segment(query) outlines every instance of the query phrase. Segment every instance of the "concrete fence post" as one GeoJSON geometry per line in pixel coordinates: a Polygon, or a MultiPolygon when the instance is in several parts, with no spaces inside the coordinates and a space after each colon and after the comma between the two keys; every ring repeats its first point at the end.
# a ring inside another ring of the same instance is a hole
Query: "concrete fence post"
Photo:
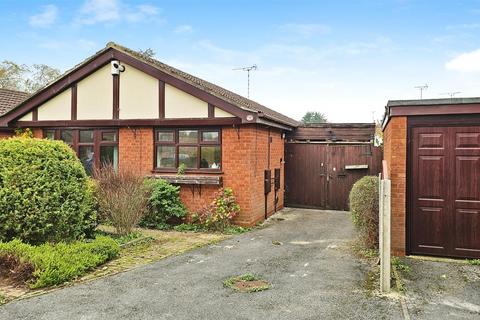
{"type": "Polygon", "coordinates": [[[389,293],[391,285],[390,283],[391,261],[390,217],[391,211],[391,182],[388,178],[388,175],[384,169],[384,175],[379,175],[379,244],[380,266],[380,288],[382,293],[389,293]]]}

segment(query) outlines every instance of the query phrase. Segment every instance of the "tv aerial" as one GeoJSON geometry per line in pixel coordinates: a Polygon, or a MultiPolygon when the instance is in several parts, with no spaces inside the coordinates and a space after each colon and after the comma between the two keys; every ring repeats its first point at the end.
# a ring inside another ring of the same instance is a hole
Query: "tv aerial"
{"type": "Polygon", "coordinates": [[[249,99],[250,87],[250,71],[257,70],[258,67],[255,63],[254,65],[246,67],[241,67],[232,69],[232,70],[237,71],[243,71],[247,72],[247,96],[249,99]]]}
{"type": "Polygon", "coordinates": [[[426,84],[424,85],[416,86],[413,88],[419,89],[420,93],[420,99],[423,99],[423,91],[428,89],[428,85],[426,84]]]}
{"type": "Polygon", "coordinates": [[[452,100],[455,96],[456,95],[457,95],[461,93],[462,92],[448,92],[444,93],[441,93],[441,95],[448,95],[452,100]]]}

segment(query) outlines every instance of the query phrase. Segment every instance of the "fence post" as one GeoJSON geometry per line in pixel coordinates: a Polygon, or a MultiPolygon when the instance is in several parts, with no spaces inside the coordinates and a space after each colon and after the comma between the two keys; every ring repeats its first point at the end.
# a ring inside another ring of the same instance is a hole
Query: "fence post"
{"type": "Polygon", "coordinates": [[[382,293],[389,293],[390,291],[391,254],[390,233],[391,196],[391,181],[389,180],[386,162],[383,160],[383,175],[379,175],[380,180],[379,187],[379,251],[380,259],[380,288],[382,293]]]}

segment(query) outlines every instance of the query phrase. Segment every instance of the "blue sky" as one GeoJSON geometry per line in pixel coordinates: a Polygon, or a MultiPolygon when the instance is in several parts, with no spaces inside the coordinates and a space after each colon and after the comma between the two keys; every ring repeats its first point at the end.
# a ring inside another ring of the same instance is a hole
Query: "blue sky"
{"type": "Polygon", "coordinates": [[[433,1],[395,0],[317,1],[295,0],[261,1],[195,0],[141,1],[125,0],[33,1],[1,0],[0,5],[0,25],[2,32],[0,58],[28,64],[44,63],[65,71],[100,49],[110,40],[134,49],[153,48],[157,59],[246,96],[246,74],[233,68],[257,64],[259,69],[252,72],[251,87],[251,98],[298,120],[308,110],[324,112],[331,122],[368,122],[381,117],[384,106],[389,99],[410,99],[419,97],[419,92],[413,87],[427,83],[429,87],[424,94],[424,98],[443,98],[447,92],[462,92],[456,96],[480,96],[480,1],[433,1]]]}

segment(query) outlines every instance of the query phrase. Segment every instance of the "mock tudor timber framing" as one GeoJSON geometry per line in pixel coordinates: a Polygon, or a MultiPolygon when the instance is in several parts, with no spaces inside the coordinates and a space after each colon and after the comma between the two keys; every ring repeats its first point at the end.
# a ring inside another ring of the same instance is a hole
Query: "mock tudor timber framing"
{"type": "Polygon", "coordinates": [[[168,126],[189,125],[227,125],[247,123],[258,123],[281,128],[285,130],[292,130],[292,127],[277,122],[277,121],[264,118],[262,113],[244,109],[220,98],[210,93],[162,71],[151,65],[114,48],[109,47],[98,53],[69,72],[57,81],[46,87],[0,118],[0,127],[11,127],[12,123],[19,127],[38,127],[59,126],[63,127],[74,126],[90,126],[94,125],[105,126],[119,126],[164,125],[168,126]],[[157,79],[159,84],[158,88],[159,100],[158,106],[159,112],[159,119],[119,119],[119,87],[121,81],[118,76],[113,76],[113,92],[112,119],[98,120],[77,120],[77,83],[112,61],[119,60],[157,79]],[[165,84],[168,84],[201,100],[208,103],[208,118],[185,118],[165,119],[165,84]],[[64,120],[38,121],[38,107],[65,90],[71,90],[71,120],[64,120]],[[230,113],[236,117],[229,117],[215,118],[215,107],[230,113]],[[17,121],[24,115],[32,111],[32,121],[17,121]]]}

